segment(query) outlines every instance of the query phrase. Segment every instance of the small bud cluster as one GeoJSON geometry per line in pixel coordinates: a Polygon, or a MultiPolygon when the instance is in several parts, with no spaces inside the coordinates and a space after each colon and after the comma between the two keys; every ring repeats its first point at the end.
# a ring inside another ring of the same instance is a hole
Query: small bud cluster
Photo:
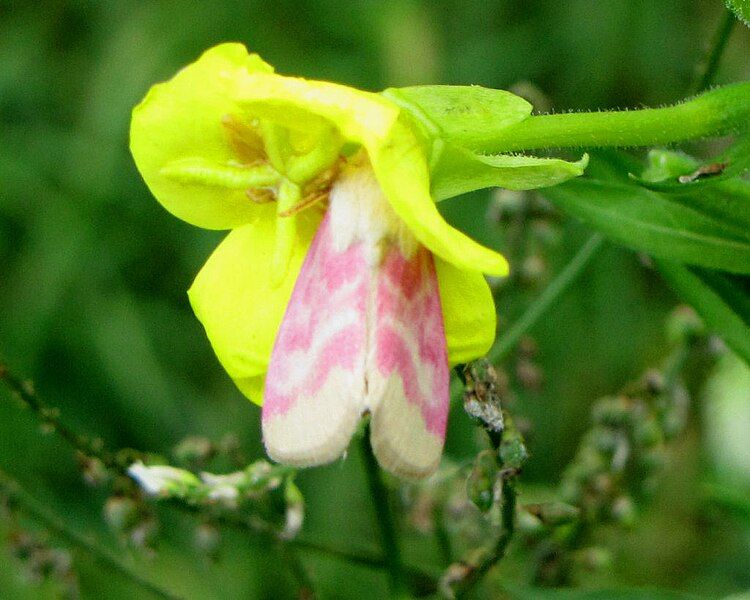
{"type": "MultiPolygon", "coordinates": [[[[244,469],[227,474],[216,474],[204,471],[198,476],[187,470],[165,465],[146,466],[141,462],[136,462],[128,469],[128,473],[148,496],[162,500],[175,501],[205,511],[209,517],[232,513],[238,521],[254,528],[275,532],[281,539],[292,539],[300,530],[304,517],[304,500],[299,490],[293,482],[294,471],[288,467],[273,465],[265,461],[257,461],[244,469]]],[[[205,547],[209,538],[205,530],[198,530],[195,545],[205,547]]]]}
{"type": "Polygon", "coordinates": [[[72,566],[72,560],[69,552],[63,549],[53,548],[46,544],[37,534],[24,530],[18,529],[11,532],[8,539],[11,556],[22,564],[24,574],[32,584],[41,584],[48,581],[54,581],[59,589],[59,597],[66,600],[73,600],[79,598],[78,578],[72,566]]]}
{"type": "Polygon", "coordinates": [[[39,533],[27,529],[22,525],[13,485],[8,481],[0,479],[0,532],[4,533],[11,557],[19,563],[19,572],[29,583],[37,585],[49,582],[55,586],[58,597],[64,600],[74,600],[80,597],[77,574],[74,569],[70,553],[66,549],[52,547],[39,533]]]}
{"type": "Polygon", "coordinates": [[[542,583],[556,585],[568,582],[574,565],[590,570],[609,565],[611,560],[608,549],[586,546],[587,532],[599,524],[612,523],[626,527],[633,526],[637,519],[637,504],[653,495],[668,459],[667,444],[684,429],[688,415],[689,394],[680,378],[691,350],[697,341],[705,341],[703,325],[692,310],[681,307],[671,315],[666,324],[666,333],[673,346],[673,352],[667,359],[663,368],[648,370],[641,379],[626,387],[621,393],[599,399],[591,408],[592,425],[583,437],[575,457],[564,473],[560,486],[560,497],[567,504],[556,506],[553,512],[566,515],[570,525],[567,530],[551,533],[539,525],[547,519],[547,525],[566,525],[565,520],[556,523],[534,505],[527,505],[520,529],[531,537],[543,537],[538,546],[537,578],[542,583]]]}
{"type": "Polygon", "coordinates": [[[540,195],[532,191],[516,191],[499,188],[493,195],[486,215],[490,222],[498,225],[505,237],[505,246],[519,268],[508,278],[496,281],[496,286],[510,287],[518,282],[528,288],[536,288],[546,283],[550,274],[550,266],[549,251],[557,246],[561,238],[558,214],[550,203],[540,195]]]}

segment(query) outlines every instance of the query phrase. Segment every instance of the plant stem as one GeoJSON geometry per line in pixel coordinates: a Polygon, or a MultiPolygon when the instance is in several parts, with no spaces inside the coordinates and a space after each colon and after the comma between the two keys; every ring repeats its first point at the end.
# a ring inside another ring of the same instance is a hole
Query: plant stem
{"type": "Polygon", "coordinates": [[[278,545],[279,551],[297,583],[298,587],[298,596],[299,600],[311,600],[315,598],[313,583],[308,574],[294,547],[283,541],[279,540],[278,545]]]}
{"type": "Polygon", "coordinates": [[[707,56],[705,70],[699,81],[698,87],[698,91],[706,89],[712,84],[717,73],[719,64],[736,21],[735,17],[729,9],[725,6],[721,23],[715,34],[711,48],[707,56]]]}
{"type": "Polygon", "coordinates": [[[365,469],[375,511],[376,523],[379,531],[386,564],[389,573],[391,598],[408,597],[403,575],[404,573],[399,545],[398,546],[395,520],[390,507],[388,491],[382,481],[381,474],[370,444],[370,428],[368,424],[361,439],[361,447],[365,469]]]}
{"type": "Polygon", "coordinates": [[[104,450],[99,443],[84,435],[79,434],[61,422],[58,409],[46,405],[36,394],[32,387],[10,372],[4,364],[0,363],[0,380],[4,381],[8,388],[18,396],[24,404],[32,410],[43,424],[49,427],[73,448],[87,457],[97,459],[102,462],[104,466],[119,473],[124,473],[124,467],[117,462],[112,454],[104,450]]]}
{"type": "Polygon", "coordinates": [[[116,571],[143,589],[160,598],[176,600],[180,597],[162,589],[144,578],[134,570],[118,560],[107,551],[99,547],[91,540],[72,529],[61,519],[28,494],[17,482],[0,470],[0,491],[6,495],[19,505],[25,513],[37,520],[53,533],[73,545],[77,546],[90,554],[98,561],[116,571]]]}
{"type": "Polygon", "coordinates": [[[467,596],[475,586],[493,566],[503,558],[515,531],[515,524],[517,501],[514,476],[503,481],[501,510],[502,529],[494,548],[472,569],[455,590],[456,598],[462,598],[467,596]]]}
{"type": "Polygon", "coordinates": [[[496,364],[508,354],[523,335],[534,326],[537,322],[553,304],[570,286],[583,271],[602,246],[605,238],[598,234],[593,234],[564,268],[543,291],[541,295],[532,302],[521,317],[497,341],[486,357],[491,363],[496,364]]]}
{"type": "Polygon", "coordinates": [[[746,128],[750,120],[750,81],[729,85],[706,92],[686,101],[668,107],[625,111],[567,113],[532,116],[506,129],[481,143],[474,149],[486,153],[499,153],[560,147],[609,147],[648,146],[668,144],[689,140],[731,134],[746,128]]]}

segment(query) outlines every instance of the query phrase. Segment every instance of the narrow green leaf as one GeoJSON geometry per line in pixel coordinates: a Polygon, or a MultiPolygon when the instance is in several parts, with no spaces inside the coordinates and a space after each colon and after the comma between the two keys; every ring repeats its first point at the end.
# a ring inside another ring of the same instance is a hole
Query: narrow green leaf
{"type": "Polygon", "coordinates": [[[531,114],[532,106],[525,100],[507,91],[484,88],[479,86],[450,86],[436,85],[385,89],[382,94],[398,104],[415,118],[431,136],[450,144],[476,149],[490,141],[503,129],[524,120],[531,114]]]}
{"type": "Polygon", "coordinates": [[[692,270],[684,265],[671,261],[658,260],[656,265],[661,274],[667,282],[684,301],[691,305],[702,317],[710,329],[716,332],[737,355],[750,364],[750,298],[747,287],[747,278],[733,278],[729,276],[697,270],[692,270]]]}
{"type": "Polygon", "coordinates": [[[588,155],[576,162],[568,162],[560,159],[531,157],[518,155],[481,155],[459,147],[446,146],[432,172],[432,192],[436,200],[440,200],[478,189],[490,187],[502,187],[514,190],[525,190],[556,185],[582,174],[588,163],[588,155]]]}
{"type": "Polygon", "coordinates": [[[580,178],[546,190],[543,194],[561,209],[575,216],[611,238],[631,248],[652,254],[657,257],[705,267],[739,273],[750,273],[750,230],[683,205],[666,196],[629,183],[612,182],[580,178]]]}

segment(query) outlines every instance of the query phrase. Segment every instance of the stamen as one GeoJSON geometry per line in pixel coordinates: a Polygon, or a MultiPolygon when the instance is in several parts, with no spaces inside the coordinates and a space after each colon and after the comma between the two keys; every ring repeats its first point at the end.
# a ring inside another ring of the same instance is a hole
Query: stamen
{"type": "Polygon", "coordinates": [[[283,218],[293,216],[310,207],[318,203],[327,199],[328,195],[328,191],[324,191],[315,194],[311,194],[307,196],[294,206],[286,210],[277,212],[277,217],[283,218]]]}

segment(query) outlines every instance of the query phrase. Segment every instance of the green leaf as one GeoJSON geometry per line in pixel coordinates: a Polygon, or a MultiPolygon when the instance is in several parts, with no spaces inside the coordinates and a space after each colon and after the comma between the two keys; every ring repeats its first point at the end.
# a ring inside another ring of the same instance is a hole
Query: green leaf
{"type": "Polygon", "coordinates": [[[577,162],[568,162],[560,159],[531,157],[518,155],[481,155],[459,147],[446,146],[432,172],[432,194],[437,201],[479,189],[490,187],[502,187],[514,190],[525,190],[556,185],[582,174],[588,163],[587,154],[577,162]]]}
{"type": "Polygon", "coordinates": [[[688,207],[669,196],[648,190],[631,183],[595,180],[581,178],[544,191],[544,195],[561,209],[575,216],[607,236],[631,248],[649,253],[657,257],[710,268],[740,273],[750,273],[750,231],[731,221],[700,212],[697,207],[688,207]]]}
{"type": "Polygon", "coordinates": [[[656,261],[656,265],[661,274],[682,300],[691,305],[701,316],[709,328],[717,333],[734,352],[750,365],[750,278],[730,275],[697,269],[691,269],[681,264],[671,261],[656,261]]]}
{"type": "Polygon", "coordinates": [[[737,16],[741,20],[747,25],[750,26],[750,0],[726,0],[727,5],[737,16]]]}
{"type": "Polygon", "coordinates": [[[651,150],[648,156],[648,165],[638,183],[652,190],[670,194],[669,199],[696,210],[710,217],[723,222],[727,227],[732,228],[742,234],[750,230],[750,181],[740,179],[739,175],[750,167],[750,136],[745,136],[739,140],[724,154],[701,166],[699,161],[685,154],[663,150],[651,150]],[[698,178],[686,183],[679,182],[678,178],[683,175],[693,174],[708,164],[720,164],[727,165],[721,174],[698,178]]]}
{"type": "Polygon", "coordinates": [[[385,89],[382,94],[398,104],[423,126],[430,137],[440,139],[450,144],[476,149],[491,140],[502,130],[525,119],[531,114],[532,106],[525,100],[507,91],[484,88],[479,86],[419,86],[385,89]]]}

